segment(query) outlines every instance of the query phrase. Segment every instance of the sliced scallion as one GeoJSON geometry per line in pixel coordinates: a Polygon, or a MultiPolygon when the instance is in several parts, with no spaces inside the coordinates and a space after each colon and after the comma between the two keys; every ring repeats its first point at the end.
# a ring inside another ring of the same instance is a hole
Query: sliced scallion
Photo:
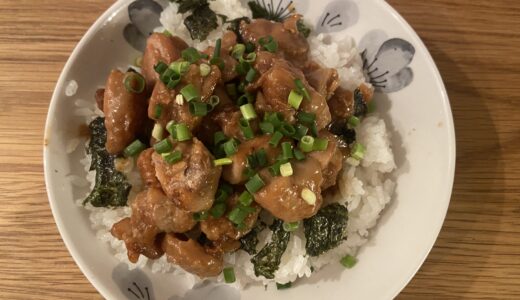
{"type": "Polygon", "coordinates": [[[305,159],[305,154],[299,150],[298,149],[294,149],[294,155],[295,159],[300,160],[301,160],[305,159]]]}
{"type": "Polygon", "coordinates": [[[261,178],[258,174],[256,174],[250,179],[246,182],[245,186],[248,191],[252,194],[256,193],[259,190],[263,187],[264,187],[265,184],[261,178]]]}
{"type": "Polygon", "coordinates": [[[209,111],[207,102],[205,103],[197,101],[192,101],[190,102],[189,103],[189,109],[191,114],[195,116],[203,116],[207,115],[209,111]]]}
{"type": "Polygon", "coordinates": [[[239,60],[239,62],[243,63],[244,62],[251,64],[256,60],[256,53],[253,52],[246,55],[244,59],[242,56],[239,60]]]}
{"type": "Polygon", "coordinates": [[[276,40],[270,35],[269,36],[260,38],[258,42],[264,49],[272,53],[274,53],[276,52],[278,48],[278,44],[276,40]]]}
{"type": "Polygon", "coordinates": [[[327,149],[328,145],[328,140],[324,138],[315,138],[313,146],[313,150],[316,151],[323,151],[327,149]]]}
{"type": "Polygon", "coordinates": [[[235,139],[230,139],[230,140],[224,143],[223,145],[224,151],[226,154],[226,156],[231,156],[237,152],[238,151],[238,147],[237,143],[235,139]]]}
{"type": "Polygon", "coordinates": [[[185,104],[184,103],[184,98],[182,94],[177,94],[175,100],[176,104],[181,105],[185,104]]]}
{"type": "Polygon", "coordinates": [[[159,61],[155,66],[154,64],[154,69],[157,73],[162,75],[168,68],[168,65],[165,63],[161,61],[159,61]]]}
{"type": "Polygon", "coordinates": [[[297,221],[295,222],[285,222],[283,223],[283,227],[284,231],[291,232],[292,232],[298,229],[299,227],[299,222],[297,221]]]}
{"type": "Polygon", "coordinates": [[[351,157],[359,161],[363,159],[366,150],[364,146],[361,144],[356,142],[351,149],[351,157]]]}
{"type": "Polygon", "coordinates": [[[291,143],[289,142],[284,142],[281,144],[282,150],[282,155],[283,159],[289,159],[293,158],[293,148],[291,143]]]}
{"type": "Polygon", "coordinates": [[[297,115],[297,119],[302,123],[306,124],[310,124],[315,121],[316,117],[317,116],[313,113],[303,112],[299,112],[297,115]]]}
{"type": "Polygon", "coordinates": [[[315,205],[316,201],[316,196],[314,192],[307,188],[303,188],[301,192],[301,195],[302,199],[310,205],[315,205]]]}
{"type": "Polygon", "coordinates": [[[211,108],[212,111],[220,102],[220,100],[219,96],[215,95],[212,95],[209,99],[208,104],[211,108]]]}
{"type": "Polygon", "coordinates": [[[154,117],[155,119],[159,119],[161,117],[163,109],[163,106],[161,104],[157,104],[156,106],[155,104],[154,111],[154,117]]]}
{"type": "Polygon", "coordinates": [[[303,95],[304,96],[306,100],[310,100],[310,96],[301,79],[296,79],[295,78],[294,83],[299,93],[303,95]]]}
{"type": "Polygon", "coordinates": [[[164,160],[169,164],[173,164],[179,162],[181,159],[182,161],[182,152],[175,150],[175,151],[167,153],[163,153],[161,154],[164,160]]]}
{"type": "Polygon", "coordinates": [[[138,94],[143,92],[145,88],[146,83],[144,77],[138,73],[132,72],[128,72],[125,76],[123,80],[124,85],[126,89],[128,92],[138,94]]]}
{"type": "Polygon", "coordinates": [[[250,83],[254,81],[256,77],[257,73],[257,72],[254,68],[250,68],[247,73],[245,79],[246,81],[250,83]]]}
{"type": "Polygon", "coordinates": [[[221,46],[222,42],[221,38],[220,38],[216,40],[213,56],[213,58],[219,58],[220,56],[221,50],[221,46]]]}
{"type": "Polygon", "coordinates": [[[341,257],[340,263],[346,268],[350,268],[354,267],[357,262],[357,259],[354,257],[350,255],[347,255],[342,258],[341,257]]]}
{"type": "Polygon", "coordinates": [[[199,100],[200,98],[200,94],[196,87],[192,84],[188,84],[181,89],[180,92],[183,96],[186,101],[190,102],[194,100],[199,100]]]}
{"type": "Polygon", "coordinates": [[[356,127],[360,124],[360,120],[359,118],[355,116],[351,116],[348,120],[348,124],[347,122],[349,128],[351,129],[356,127]]]}
{"type": "Polygon", "coordinates": [[[211,69],[210,65],[203,63],[199,65],[199,70],[202,77],[205,77],[209,75],[211,71],[211,69]]]}
{"type": "Polygon", "coordinates": [[[175,125],[175,137],[179,142],[190,140],[192,137],[191,133],[187,125],[183,123],[182,123],[175,125]]]}
{"type": "Polygon", "coordinates": [[[283,134],[279,131],[275,131],[272,136],[269,142],[269,144],[275,147],[277,146],[280,141],[283,137],[283,134]]]}
{"type": "Polygon", "coordinates": [[[173,147],[169,139],[166,138],[159,142],[154,145],[153,147],[156,152],[160,154],[165,153],[172,151],[173,147]]]}
{"type": "Polygon", "coordinates": [[[242,95],[237,99],[237,105],[240,106],[247,104],[251,102],[252,95],[248,93],[246,93],[242,95]]]}
{"type": "Polygon", "coordinates": [[[231,56],[238,60],[238,59],[242,58],[243,54],[245,53],[246,47],[244,44],[240,44],[240,43],[234,46],[232,51],[231,56]]]}
{"type": "Polygon", "coordinates": [[[225,157],[227,158],[223,158],[214,160],[214,165],[217,166],[229,165],[233,163],[233,161],[229,158],[225,157]]]}
{"type": "Polygon", "coordinates": [[[223,271],[224,279],[226,283],[232,283],[236,281],[235,273],[233,268],[231,267],[226,267],[228,268],[224,268],[223,271]]]}
{"type": "Polygon", "coordinates": [[[264,134],[273,134],[274,132],[274,127],[272,123],[266,122],[261,122],[259,125],[259,126],[261,130],[264,134]]]}
{"type": "Polygon", "coordinates": [[[296,130],[295,127],[288,123],[283,123],[281,127],[280,126],[280,130],[285,136],[290,137],[294,136],[296,134],[296,130]]]}
{"type": "Polygon", "coordinates": [[[250,103],[248,103],[240,106],[240,110],[244,119],[248,120],[248,121],[256,118],[257,116],[257,115],[252,104],[250,103]]]}
{"type": "Polygon", "coordinates": [[[244,137],[248,140],[253,138],[254,137],[254,133],[249,123],[245,118],[241,118],[239,121],[239,126],[244,137]]]}
{"type": "Polygon", "coordinates": [[[189,69],[190,65],[191,64],[187,61],[179,60],[170,64],[169,68],[173,70],[176,73],[174,74],[180,75],[184,74],[189,69]]]}
{"type": "Polygon", "coordinates": [[[280,166],[280,172],[281,176],[285,177],[289,177],[289,176],[293,175],[293,171],[292,166],[290,162],[288,162],[281,165],[280,166]]]}
{"type": "Polygon", "coordinates": [[[215,218],[219,218],[223,216],[225,214],[226,208],[226,204],[224,203],[216,203],[210,210],[209,212],[211,216],[215,218]]]}
{"type": "Polygon", "coordinates": [[[218,145],[225,141],[227,138],[224,133],[225,132],[219,131],[214,134],[214,145],[218,145]]]}
{"type": "Polygon", "coordinates": [[[303,136],[307,135],[309,129],[305,126],[301,124],[297,124],[295,127],[296,131],[295,135],[293,137],[298,140],[302,138],[303,136]]]}
{"type": "Polygon", "coordinates": [[[265,149],[261,148],[262,149],[257,150],[255,154],[257,165],[259,167],[263,167],[267,165],[267,153],[265,149]]]}
{"type": "Polygon", "coordinates": [[[301,151],[306,152],[310,152],[313,150],[314,138],[311,136],[307,135],[303,137],[302,137],[301,141],[300,139],[299,147],[301,151]]]}
{"type": "Polygon", "coordinates": [[[302,95],[295,90],[291,90],[291,91],[288,98],[288,104],[295,109],[299,109],[303,99],[303,95],[302,95]]]}
{"type": "Polygon", "coordinates": [[[248,191],[244,191],[239,197],[239,201],[242,205],[247,206],[251,205],[251,204],[253,201],[253,196],[248,191]]]}
{"type": "Polygon", "coordinates": [[[192,47],[189,47],[181,52],[181,57],[186,61],[190,63],[194,63],[198,61],[201,57],[201,56],[198,50],[192,47]]]}
{"type": "Polygon", "coordinates": [[[146,145],[141,142],[141,141],[137,139],[129,145],[124,149],[123,153],[125,157],[132,157],[136,156],[145,149],[146,149],[146,145]]]}
{"type": "Polygon", "coordinates": [[[152,137],[157,140],[161,140],[163,137],[164,133],[164,129],[161,125],[160,123],[155,123],[155,124],[152,131],[152,137]]]}

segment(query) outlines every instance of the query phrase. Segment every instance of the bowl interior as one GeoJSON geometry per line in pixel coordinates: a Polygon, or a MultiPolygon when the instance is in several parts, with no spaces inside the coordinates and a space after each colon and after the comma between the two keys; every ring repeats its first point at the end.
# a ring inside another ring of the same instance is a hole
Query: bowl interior
{"type": "MultiPolygon", "coordinates": [[[[345,272],[340,265],[331,266],[295,284],[296,288],[280,291],[258,287],[252,287],[240,292],[226,286],[205,285],[187,294],[186,299],[197,299],[210,294],[212,299],[261,299],[281,299],[285,298],[312,299],[314,295],[341,300],[347,295],[353,299],[389,299],[396,295],[406,284],[421,265],[432,246],[442,225],[451,193],[455,161],[455,139],[449,102],[440,76],[427,49],[407,23],[384,0],[296,1],[296,6],[308,22],[316,25],[317,30],[337,35],[352,35],[362,50],[366,47],[368,56],[375,55],[387,40],[402,40],[408,43],[390,44],[396,51],[413,48],[412,60],[404,66],[412,71],[412,79],[406,87],[397,86],[395,91],[385,90],[376,94],[377,111],[381,113],[393,133],[392,144],[398,168],[395,174],[397,186],[392,202],[385,210],[376,229],[372,231],[370,241],[362,248],[357,266],[345,272]],[[329,26],[322,20],[327,13],[340,16],[341,25],[329,26]]],[[[45,175],[49,198],[55,219],[61,234],[74,259],[91,282],[106,298],[115,299],[130,297],[128,288],[143,292],[143,299],[150,295],[149,299],[177,299],[191,279],[183,276],[155,274],[147,269],[129,271],[114,258],[108,245],[96,239],[95,232],[91,229],[87,211],[77,206],[73,201],[84,194],[86,189],[71,186],[70,175],[86,176],[79,161],[82,151],[66,155],[67,141],[77,137],[78,129],[84,121],[72,113],[76,99],[92,101],[95,90],[102,85],[112,68],[125,68],[140,54],[125,41],[122,33],[129,20],[127,6],[133,1],[117,1],[90,29],[73,52],[62,73],[51,102],[45,131],[46,145],[44,151],[45,175]],[[66,84],[72,79],[80,83],[76,95],[70,98],[65,95],[66,84]]]]}

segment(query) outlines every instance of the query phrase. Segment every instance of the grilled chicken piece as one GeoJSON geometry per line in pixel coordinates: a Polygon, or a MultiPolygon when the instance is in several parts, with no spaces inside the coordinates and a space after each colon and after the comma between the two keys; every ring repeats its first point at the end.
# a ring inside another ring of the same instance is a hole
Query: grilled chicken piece
{"type": "Polygon", "coordinates": [[[118,70],[112,70],[107,80],[103,100],[103,108],[105,116],[105,125],[107,132],[106,150],[111,154],[117,154],[122,152],[129,144],[135,140],[137,135],[141,129],[146,118],[146,97],[144,93],[137,94],[127,91],[124,84],[124,78],[132,72],[124,73],[118,70]]]}
{"type": "Polygon", "coordinates": [[[182,152],[182,160],[173,164],[166,162],[160,154],[153,152],[152,159],[155,167],[156,175],[166,195],[180,207],[191,212],[198,212],[206,210],[212,206],[217,188],[222,169],[213,165],[214,158],[208,150],[197,138],[193,138],[192,141],[175,143],[174,150],[182,152]]]}
{"type": "Polygon", "coordinates": [[[332,68],[324,68],[319,65],[315,63],[311,63],[304,71],[306,79],[313,88],[327,99],[330,99],[336,90],[339,86],[339,76],[337,70],[332,68]]]}
{"type": "MultiPolygon", "coordinates": [[[[344,121],[348,119],[355,114],[356,104],[355,97],[355,93],[352,92],[343,88],[339,87],[331,98],[328,102],[329,107],[332,114],[332,118],[333,122],[340,122],[344,121]]],[[[372,99],[373,95],[373,89],[362,83],[358,88],[362,99],[365,103],[369,103],[372,99]]]]}
{"type": "Polygon", "coordinates": [[[196,241],[177,234],[167,234],[162,241],[162,248],[166,254],[168,261],[177,264],[185,270],[201,277],[210,277],[219,275],[223,268],[223,254],[221,250],[217,249],[213,249],[208,246],[202,246],[196,241]]]}
{"type": "Polygon", "coordinates": [[[264,19],[254,19],[249,23],[242,21],[240,25],[240,33],[246,42],[250,42],[258,44],[259,39],[270,35],[278,42],[278,49],[284,56],[288,60],[298,65],[303,64],[307,61],[309,50],[309,45],[305,37],[294,30],[291,24],[294,20],[290,20],[285,24],[274,22],[264,19]]]}
{"type": "Polygon", "coordinates": [[[132,212],[132,217],[124,219],[115,224],[112,228],[112,234],[119,239],[125,242],[127,249],[129,260],[133,262],[137,262],[139,255],[142,254],[151,258],[158,258],[163,254],[158,244],[158,235],[163,232],[176,232],[180,233],[185,232],[193,228],[196,223],[193,218],[192,214],[175,206],[173,202],[168,199],[160,189],[150,188],[138,194],[131,204],[132,212]]]}
{"type": "Polygon", "coordinates": [[[141,152],[138,157],[137,162],[137,166],[139,170],[142,180],[146,187],[156,188],[161,189],[161,186],[155,174],[155,168],[153,164],[152,157],[154,150],[152,147],[141,152]]]}
{"type": "Polygon", "coordinates": [[[154,70],[154,66],[161,61],[169,65],[171,63],[181,58],[181,52],[189,47],[181,38],[174,36],[170,36],[160,33],[153,33],[147,40],[146,47],[143,55],[141,71],[146,81],[147,89],[152,90],[155,84],[159,79],[159,74],[154,70]]]}
{"type": "Polygon", "coordinates": [[[269,165],[275,162],[276,158],[281,152],[280,147],[274,147],[269,144],[270,136],[264,135],[242,143],[238,147],[238,151],[230,157],[234,163],[224,166],[222,175],[225,180],[232,184],[239,184],[244,182],[248,179],[244,174],[245,169],[248,167],[248,161],[247,157],[260,149],[265,149],[267,156],[267,160],[269,165]]]}
{"type": "Polygon", "coordinates": [[[316,160],[320,163],[323,175],[324,180],[321,186],[321,189],[324,190],[335,185],[337,180],[338,175],[343,167],[343,155],[340,147],[343,143],[338,137],[332,134],[326,130],[322,130],[319,134],[319,138],[324,138],[328,140],[328,144],[327,149],[321,151],[317,151],[311,152],[308,156],[308,158],[312,158],[316,160]]]}
{"type": "Polygon", "coordinates": [[[288,177],[272,177],[269,172],[265,169],[260,172],[261,177],[265,183],[264,187],[254,194],[254,198],[257,203],[276,217],[286,222],[294,222],[311,217],[316,214],[322,204],[321,186],[323,182],[322,169],[320,164],[316,159],[308,158],[303,161],[292,163],[293,175],[288,177]],[[301,193],[304,188],[311,190],[316,195],[316,202],[313,204],[309,204],[302,198],[301,193]]]}
{"type": "Polygon", "coordinates": [[[256,211],[248,215],[244,222],[245,228],[238,230],[233,223],[227,218],[227,214],[235,208],[238,204],[239,193],[234,193],[228,200],[226,214],[219,218],[215,218],[210,215],[206,220],[200,222],[201,230],[209,240],[219,242],[222,244],[228,240],[238,240],[249,232],[254,226],[257,220],[261,210],[257,204],[253,202],[251,206],[256,211]]]}
{"type": "Polygon", "coordinates": [[[290,92],[296,88],[295,79],[300,79],[309,94],[310,100],[304,99],[301,104],[300,110],[316,114],[316,124],[318,129],[322,129],[331,122],[331,117],[325,97],[320,94],[311,86],[307,82],[302,72],[286,61],[281,59],[275,59],[271,68],[258,79],[250,88],[252,90],[260,89],[262,93],[263,99],[254,105],[257,111],[265,112],[268,111],[274,111],[281,112],[284,116],[285,120],[292,123],[295,119],[296,110],[288,104],[288,99],[290,92]]]}

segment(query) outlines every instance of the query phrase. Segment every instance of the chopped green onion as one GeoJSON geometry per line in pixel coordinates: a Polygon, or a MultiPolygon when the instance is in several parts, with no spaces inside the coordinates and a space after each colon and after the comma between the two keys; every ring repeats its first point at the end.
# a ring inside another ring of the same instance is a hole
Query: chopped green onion
{"type": "Polygon", "coordinates": [[[276,162],[268,168],[268,170],[272,176],[276,176],[280,175],[280,169],[281,165],[285,162],[281,161],[278,161],[276,162]]]}
{"type": "Polygon", "coordinates": [[[248,93],[246,93],[242,95],[237,99],[237,105],[240,106],[247,104],[252,102],[252,95],[248,93]]]}
{"type": "Polygon", "coordinates": [[[129,145],[124,149],[123,153],[125,157],[133,157],[137,155],[145,149],[146,149],[146,145],[141,142],[141,141],[137,139],[129,145]]]}
{"type": "Polygon", "coordinates": [[[167,37],[172,37],[171,31],[170,33],[168,30],[163,30],[162,34],[166,36],[167,37]]]}
{"type": "Polygon", "coordinates": [[[313,150],[314,138],[311,136],[307,135],[303,137],[302,137],[301,141],[300,139],[299,147],[301,151],[306,152],[310,152],[313,150]]]}
{"type": "Polygon", "coordinates": [[[201,57],[201,56],[198,50],[192,47],[189,47],[181,52],[181,55],[183,59],[190,63],[194,63],[198,61],[201,57]]]}
{"type": "Polygon", "coordinates": [[[224,279],[226,283],[232,283],[236,281],[234,270],[232,267],[228,267],[223,269],[224,279]]]}
{"type": "Polygon", "coordinates": [[[227,199],[228,198],[230,193],[221,188],[219,188],[216,193],[215,198],[215,203],[224,203],[227,199]]]}
{"type": "Polygon", "coordinates": [[[364,146],[361,144],[356,142],[353,146],[351,150],[351,157],[359,161],[360,159],[361,161],[364,157],[365,151],[366,150],[364,146]]]}
{"type": "Polygon", "coordinates": [[[163,109],[163,106],[161,104],[157,104],[154,108],[154,117],[155,119],[159,119],[161,117],[163,109]]]}
{"type": "Polygon", "coordinates": [[[281,113],[275,112],[266,112],[264,116],[264,121],[271,123],[276,128],[277,128],[282,125],[283,120],[283,116],[281,113]]]}
{"type": "Polygon", "coordinates": [[[226,84],[226,89],[227,93],[231,98],[235,98],[237,95],[237,93],[236,84],[232,83],[228,83],[230,84],[226,84]]]}
{"type": "Polygon", "coordinates": [[[155,123],[155,124],[152,131],[152,137],[157,140],[161,140],[163,138],[164,130],[160,123],[155,123]]]}
{"type": "Polygon", "coordinates": [[[248,140],[253,138],[254,137],[254,133],[249,123],[245,118],[241,118],[239,121],[239,126],[245,138],[246,139],[248,140]]]}
{"type": "Polygon", "coordinates": [[[192,84],[188,84],[180,90],[180,92],[183,96],[186,101],[190,102],[194,100],[199,100],[200,98],[200,94],[196,87],[192,84]]]}
{"type": "Polygon", "coordinates": [[[239,59],[242,57],[245,52],[246,48],[247,47],[243,44],[239,44],[241,43],[234,45],[231,55],[231,56],[238,60],[239,59]]]}
{"type": "Polygon", "coordinates": [[[180,76],[175,78],[172,77],[168,82],[166,85],[168,89],[173,89],[177,86],[181,79],[180,76]]]}
{"type": "Polygon", "coordinates": [[[168,153],[163,153],[161,154],[164,160],[169,164],[173,164],[179,162],[181,159],[182,161],[182,152],[175,150],[175,151],[168,153]]]}
{"type": "Polygon", "coordinates": [[[128,92],[138,94],[143,92],[145,88],[146,85],[144,77],[138,73],[130,72],[124,76],[123,82],[125,87],[128,92]]]}
{"type": "Polygon", "coordinates": [[[258,116],[257,115],[252,104],[250,103],[245,104],[240,106],[240,110],[244,118],[244,119],[249,120],[254,119],[258,116]]]}
{"type": "Polygon", "coordinates": [[[316,201],[316,196],[314,192],[307,188],[303,188],[301,194],[302,199],[310,205],[315,205],[316,201]]]}
{"type": "Polygon", "coordinates": [[[239,62],[235,67],[235,71],[240,75],[246,75],[249,70],[250,70],[251,66],[248,62],[241,60],[243,61],[239,61],[239,62]]]}
{"type": "Polygon", "coordinates": [[[221,217],[225,214],[226,208],[227,208],[225,203],[217,203],[210,209],[209,213],[210,213],[212,217],[216,218],[220,218],[221,217]]]}
{"type": "Polygon", "coordinates": [[[191,101],[193,102],[189,102],[189,109],[191,114],[195,116],[203,116],[207,115],[209,111],[207,102],[205,103],[197,101],[191,101]]]}
{"type": "Polygon", "coordinates": [[[162,154],[162,153],[166,153],[172,151],[173,147],[169,139],[166,138],[159,142],[154,145],[153,147],[157,153],[162,154]]]}
{"type": "Polygon", "coordinates": [[[293,148],[291,143],[289,142],[284,142],[281,144],[282,148],[282,157],[285,159],[289,159],[293,158],[293,148]]]}
{"type": "Polygon", "coordinates": [[[288,104],[294,108],[294,109],[298,109],[300,106],[303,99],[303,96],[296,91],[295,90],[291,90],[291,91],[288,98],[288,104]]]}
{"type": "Polygon", "coordinates": [[[240,82],[237,88],[237,90],[241,93],[246,93],[245,90],[246,84],[243,80],[242,82],[240,82]]]}
{"type": "Polygon", "coordinates": [[[258,174],[255,174],[245,185],[246,189],[252,194],[256,193],[259,190],[263,187],[264,187],[265,184],[261,178],[258,174]]]}
{"type": "Polygon", "coordinates": [[[189,67],[190,67],[190,63],[187,61],[178,60],[170,64],[169,68],[173,70],[177,75],[181,75],[188,71],[189,67]]]}
{"type": "Polygon", "coordinates": [[[211,71],[211,69],[210,65],[203,63],[199,65],[199,70],[202,77],[205,77],[209,75],[211,71]]]}
{"type": "Polygon", "coordinates": [[[299,225],[299,222],[297,221],[295,222],[285,222],[283,223],[283,227],[284,231],[291,232],[292,232],[298,229],[299,225]]]}
{"type": "Polygon", "coordinates": [[[261,130],[264,134],[270,134],[274,133],[274,127],[272,123],[266,122],[261,122],[259,125],[259,126],[261,130]]]}
{"type": "Polygon", "coordinates": [[[174,134],[175,135],[176,134],[175,129],[176,125],[174,121],[172,120],[168,122],[166,126],[166,130],[170,133],[171,136],[175,138],[174,134]]]}
{"type": "Polygon", "coordinates": [[[272,53],[274,53],[276,52],[278,48],[278,44],[276,40],[270,35],[269,36],[260,38],[258,42],[264,49],[272,53]]]}
{"type": "Polygon", "coordinates": [[[250,64],[254,62],[255,61],[257,56],[256,53],[252,52],[252,53],[247,54],[245,58],[241,57],[239,60],[240,63],[244,63],[245,62],[250,64]]]}
{"type": "Polygon", "coordinates": [[[314,113],[300,112],[297,115],[297,119],[302,123],[306,124],[310,124],[315,121],[316,117],[316,116],[314,113]]]}
{"type": "Polygon", "coordinates": [[[295,135],[293,137],[298,140],[300,140],[303,136],[307,135],[307,133],[309,129],[305,126],[301,124],[297,124],[295,127],[296,131],[295,135]]]}
{"type": "Polygon", "coordinates": [[[164,84],[168,84],[169,82],[172,78],[176,78],[178,77],[174,70],[168,68],[160,75],[160,79],[164,84]]]}
{"type": "Polygon", "coordinates": [[[217,166],[229,165],[233,163],[233,161],[229,158],[225,157],[227,158],[223,158],[214,160],[214,165],[217,166]]]}
{"type": "Polygon", "coordinates": [[[244,191],[239,197],[239,202],[244,206],[250,206],[253,201],[253,196],[248,191],[244,191]]]}
{"type": "Polygon", "coordinates": [[[176,139],[181,142],[184,141],[190,140],[192,137],[191,133],[187,125],[183,123],[181,123],[176,125],[175,130],[176,131],[175,136],[176,139]]]}
{"type": "Polygon", "coordinates": [[[310,130],[313,137],[317,137],[318,135],[318,131],[317,127],[316,122],[312,122],[310,125],[310,130]]]}
{"type": "Polygon", "coordinates": [[[175,98],[175,100],[176,104],[181,105],[185,104],[184,103],[184,96],[183,98],[182,94],[177,94],[175,98]]]}
{"type": "Polygon", "coordinates": [[[323,139],[319,138],[315,138],[313,146],[313,150],[316,151],[323,151],[327,149],[328,145],[328,140],[324,138],[323,139]]]}
{"type": "Polygon", "coordinates": [[[207,211],[203,211],[201,212],[197,212],[193,214],[193,219],[198,222],[198,221],[202,221],[207,219],[209,214],[208,213],[207,211]]]}
{"type": "Polygon", "coordinates": [[[227,138],[224,133],[225,132],[219,131],[214,134],[214,145],[218,145],[226,140],[227,138]]]}
{"type": "Polygon", "coordinates": [[[355,128],[356,127],[360,124],[360,120],[359,118],[355,116],[351,116],[348,120],[348,125],[349,129],[355,128]]]}
{"type": "Polygon", "coordinates": [[[158,73],[162,75],[168,68],[168,65],[165,63],[161,61],[160,61],[155,65],[154,66],[154,70],[158,73]]]}
{"type": "Polygon", "coordinates": [[[305,154],[299,150],[298,149],[294,149],[294,156],[297,160],[301,160],[305,159],[305,154]]]}
{"type": "Polygon", "coordinates": [[[283,137],[283,134],[279,131],[275,131],[272,136],[269,142],[269,144],[275,147],[277,146],[280,141],[283,137]]]}
{"type": "Polygon", "coordinates": [[[299,93],[303,95],[304,96],[306,100],[310,100],[310,96],[302,81],[299,79],[295,79],[294,82],[299,93]]]}
{"type": "Polygon", "coordinates": [[[223,144],[224,151],[226,154],[226,156],[230,156],[234,154],[238,151],[238,146],[236,140],[232,138],[233,139],[231,139],[223,144]]]}
{"type": "Polygon", "coordinates": [[[215,95],[213,95],[209,98],[208,103],[211,108],[212,111],[220,102],[220,100],[219,96],[215,95]]]}
{"type": "Polygon", "coordinates": [[[267,153],[265,149],[262,148],[257,151],[256,151],[255,155],[258,168],[259,167],[263,167],[267,165],[267,153]]]}
{"type": "Polygon", "coordinates": [[[213,58],[218,58],[220,57],[221,49],[221,45],[222,41],[220,37],[219,39],[216,40],[213,56],[213,58]]]}
{"type": "Polygon", "coordinates": [[[350,255],[347,255],[342,258],[341,257],[340,263],[345,267],[350,269],[350,268],[354,267],[357,262],[357,259],[354,257],[350,255]]]}
{"type": "Polygon", "coordinates": [[[235,224],[242,224],[248,215],[250,213],[246,210],[242,209],[242,207],[240,206],[238,206],[232,210],[228,215],[228,219],[235,224]]]}
{"type": "Polygon", "coordinates": [[[247,167],[248,167],[252,169],[257,168],[258,164],[256,157],[256,155],[252,154],[247,156],[247,167]]]}
{"type": "Polygon", "coordinates": [[[280,290],[287,289],[291,287],[293,285],[291,284],[293,283],[289,282],[285,284],[276,283],[277,289],[280,290]]]}
{"type": "Polygon", "coordinates": [[[296,133],[296,129],[292,125],[287,123],[283,123],[281,127],[280,126],[280,131],[286,136],[290,137],[295,135],[296,133]]]}
{"type": "Polygon", "coordinates": [[[250,68],[247,73],[245,79],[246,81],[250,83],[254,81],[257,74],[257,72],[254,68],[250,68]]]}
{"type": "Polygon", "coordinates": [[[288,177],[292,175],[293,175],[293,171],[292,166],[290,162],[287,162],[287,163],[280,165],[280,174],[284,177],[288,177]]]}
{"type": "Polygon", "coordinates": [[[257,172],[253,169],[249,167],[246,167],[243,172],[243,176],[247,179],[248,179],[255,175],[256,173],[257,172]]]}

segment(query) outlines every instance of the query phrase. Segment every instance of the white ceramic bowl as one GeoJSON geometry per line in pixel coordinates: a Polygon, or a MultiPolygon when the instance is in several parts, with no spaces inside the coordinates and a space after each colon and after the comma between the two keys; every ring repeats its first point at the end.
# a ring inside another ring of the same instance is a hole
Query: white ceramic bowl
{"type": "MultiPolygon", "coordinates": [[[[186,299],[199,299],[208,295],[213,299],[314,299],[318,296],[323,299],[389,299],[397,295],[419,268],[432,247],[442,225],[450,199],[455,165],[455,140],[452,116],[448,99],[442,80],[430,55],[419,37],[400,15],[383,0],[325,0],[321,1],[299,0],[295,5],[308,21],[317,25],[316,30],[340,35],[345,34],[353,36],[362,50],[366,49],[367,69],[376,56],[378,61],[371,65],[390,72],[381,77],[379,72],[373,72],[371,80],[380,87],[376,97],[377,108],[382,114],[393,133],[392,144],[398,167],[396,172],[397,188],[391,205],[387,207],[377,227],[372,233],[369,243],[362,248],[357,266],[350,270],[341,270],[341,266],[330,266],[315,274],[309,279],[300,280],[293,288],[281,291],[256,287],[239,292],[226,286],[206,286],[187,294],[186,299]]],[[[67,142],[77,136],[78,127],[82,121],[72,114],[75,99],[93,100],[94,90],[102,85],[111,68],[127,66],[138,54],[126,41],[122,33],[129,22],[128,5],[134,1],[120,0],[105,12],[87,32],[71,55],[58,81],[49,109],[45,132],[46,146],[44,150],[45,177],[50,204],[59,230],[68,249],[82,271],[103,296],[109,299],[136,299],[129,288],[141,299],[179,299],[176,295],[185,288],[186,279],[180,276],[155,274],[147,269],[130,271],[113,257],[107,244],[97,240],[88,218],[88,212],[75,205],[73,201],[82,191],[72,186],[67,175],[86,176],[79,162],[80,154],[66,155],[67,142]],[[75,97],[67,97],[64,92],[68,82],[73,79],[80,83],[75,97]]]]}

